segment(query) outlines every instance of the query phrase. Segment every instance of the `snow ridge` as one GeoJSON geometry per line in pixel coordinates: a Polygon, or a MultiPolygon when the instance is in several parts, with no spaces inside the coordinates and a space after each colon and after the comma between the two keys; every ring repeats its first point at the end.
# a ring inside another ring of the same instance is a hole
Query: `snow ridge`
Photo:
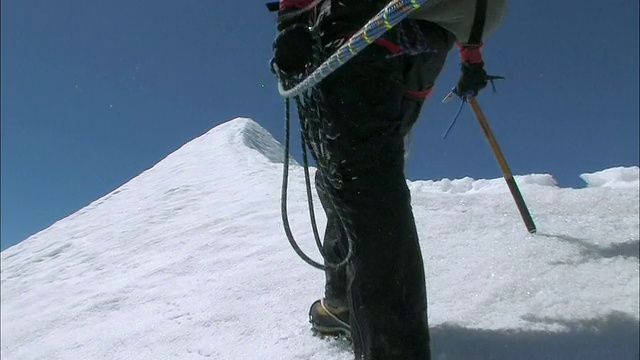
{"type": "Polygon", "coordinates": [[[631,167],[616,167],[603,170],[598,172],[581,174],[581,178],[587,183],[588,187],[609,187],[613,188],[628,187],[638,187],[640,174],[640,168],[636,165],[631,167]]]}

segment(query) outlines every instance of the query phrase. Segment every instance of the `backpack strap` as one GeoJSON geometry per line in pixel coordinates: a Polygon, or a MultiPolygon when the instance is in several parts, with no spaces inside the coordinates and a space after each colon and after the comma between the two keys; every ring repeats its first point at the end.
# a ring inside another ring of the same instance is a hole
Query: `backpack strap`
{"type": "Polygon", "coordinates": [[[486,17],[488,2],[488,0],[477,0],[475,10],[473,22],[470,34],[468,41],[468,44],[477,45],[482,43],[482,40],[486,17]]]}

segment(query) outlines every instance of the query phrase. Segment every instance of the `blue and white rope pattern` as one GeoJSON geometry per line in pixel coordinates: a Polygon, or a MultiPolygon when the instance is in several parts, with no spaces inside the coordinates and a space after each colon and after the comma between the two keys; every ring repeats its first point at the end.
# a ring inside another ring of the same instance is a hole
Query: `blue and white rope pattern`
{"type": "Polygon", "coordinates": [[[387,31],[396,25],[410,13],[418,8],[429,0],[394,0],[383,9],[373,18],[357,33],[353,36],[311,74],[303,81],[291,89],[285,90],[280,82],[278,88],[280,95],[287,98],[296,96],[318,84],[322,80],[342,65],[352,58],[367,46],[375,41],[387,31]]]}

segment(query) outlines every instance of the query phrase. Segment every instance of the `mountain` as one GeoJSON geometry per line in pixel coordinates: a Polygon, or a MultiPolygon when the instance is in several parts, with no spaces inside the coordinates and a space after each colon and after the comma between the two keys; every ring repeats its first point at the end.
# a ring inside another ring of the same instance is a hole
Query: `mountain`
{"type": "MultiPolygon", "coordinates": [[[[312,337],[307,320],[308,305],[323,294],[324,274],[306,264],[293,252],[284,234],[280,212],[283,149],[278,142],[253,119],[239,118],[225,122],[186,144],[148,170],[79,211],[1,253],[1,341],[2,359],[342,359],[354,357],[344,344],[312,337]]],[[[539,230],[535,235],[527,233],[503,179],[463,179],[409,182],[427,273],[434,359],[638,359],[639,289],[639,167],[618,167],[581,175],[588,186],[582,189],[559,188],[550,174],[533,174],[515,177],[539,230]]],[[[304,251],[318,261],[308,215],[303,170],[295,161],[290,166],[289,212],[292,230],[304,251]]],[[[326,225],[321,207],[314,196],[320,230],[326,225]]]]}

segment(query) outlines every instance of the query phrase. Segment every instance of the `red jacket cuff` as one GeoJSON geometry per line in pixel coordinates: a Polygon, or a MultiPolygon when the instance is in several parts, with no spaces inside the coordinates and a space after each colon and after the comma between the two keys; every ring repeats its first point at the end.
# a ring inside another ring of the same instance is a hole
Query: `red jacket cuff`
{"type": "Polygon", "coordinates": [[[462,62],[471,64],[483,62],[481,51],[482,44],[476,47],[464,47],[462,44],[458,43],[459,52],[460,54],[460,58],[462,62]]]}

